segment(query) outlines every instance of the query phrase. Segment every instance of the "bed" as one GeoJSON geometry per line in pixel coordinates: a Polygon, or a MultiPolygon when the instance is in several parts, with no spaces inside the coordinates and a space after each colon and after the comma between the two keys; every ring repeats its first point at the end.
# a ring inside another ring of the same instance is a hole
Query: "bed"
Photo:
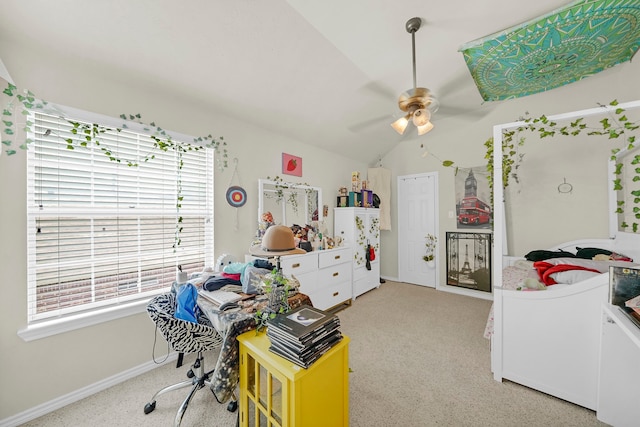
{"type": "MultiPolygon", "coordinates": [[[[609,282],[608,265],[616,265],[623,261],[587,261],[593,263],[601,263],[600,268],[593,267],[584,260],[575,262],[599,270],[592,272],[579,267],[569,285],[557,274],[558,282],[539,291],[522,286],[525,278],[539,278],[538,272],[522,258],[504,256],[502,262],[504,274],[496,285],[494,301],[485,331],[485,336],[491,339],[491,364],[494,377],[497,381],[509,380],[591,409],[596,410],[601,326],[601,316],[602,304],[608,301],[609,282]]],[[[549,248],[553,251],[560,250],[576,253],[577,248],[600,248],[627,255],[635,260],[640,260],[640,235],[621,233],[612,239],[595,239],[572,241],[549,248]]],[[[571,258],[556,258],[557,265],[571,262],[571,258]]]]}
{"type": "MultiPolygon", "coordinates": [[[[491,338],[491,368],[495,381],[510,380],[593,410],[597,408],[600,341],[603,321],[602,306],[608,302],[609,273],[602,273],[570,285],[555,285],[542,291],[525,291],[506,288],[503,283],[503,268],[515,266],[521,258],[510,257],[508,242],[517,236],[507,217],[504,187],[496,184],[493,188],[493,200],[500,201],[494,205],[493,247],[492,256],[493,298],[494,302],[486,333],[491,338]]],[[[631,211],[619,215],[618,210],[623,194],[610,185],[608,200],[597,200],[593,208],[606,208],[609,213],[609,239],[594,239],[573,241],[554,246],[552,250],[562,249],[573,252],[577,246],[602,248],[627,255],[640,263],[640,235],[622,231],[622,224],[636,222],[637,214],[631,211]]],[[[633,109],[640,107],[640,100],[609,107],[601,107],[549,116],[549,121],[555,122],[602,116],[611,108],[633,109]]],[[[528,124],[522,121],[500,124],[493,127],[493,147],[504,147],[503,135],[528,124]]],[[[493,183],[503,182],[503,150],[493,150],[493,183]]],[[[607,182],[611,183],[620,177],[616,175],[617,161],[629,154],[625,148],[608,160],[607,182]]]]}

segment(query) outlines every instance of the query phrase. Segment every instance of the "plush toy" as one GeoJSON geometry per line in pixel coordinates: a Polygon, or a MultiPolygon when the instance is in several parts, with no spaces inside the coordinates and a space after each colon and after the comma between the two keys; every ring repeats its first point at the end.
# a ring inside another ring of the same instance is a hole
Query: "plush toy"
{"type": "Polygon", "coordinates": [[[273,223],[273,217],[271,212],[267,211],[261,215],[261,221],[269,223],[273,223]]]}
{"type": "Polygon", "coordinates": [[[525,290],[523,291],[532,290],[542,290],[546,289],[546,285],[534,278],[527,278],[522,281],[522,286],[518,287],[518,290],[525,290]]]}

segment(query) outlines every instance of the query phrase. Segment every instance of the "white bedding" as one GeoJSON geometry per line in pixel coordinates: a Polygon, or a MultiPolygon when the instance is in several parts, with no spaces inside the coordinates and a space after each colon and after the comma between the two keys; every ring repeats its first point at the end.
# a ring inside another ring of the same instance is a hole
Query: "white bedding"
{"type": "MultiPolygon", "coordinates": [[[[596,270],[598,272],[577,269],[558,272],[550,275],[557,283],[552,285],[547,286],[542,290],[549,291],[557,290],[569,285],[574,285],[578,286],[586,280],[603,273],[607,273],[610,266],[640,266],[640,264],[622,261],[604,260],[591,260],[579,258],[570,258],[560,257],[542,261],[554,265],[569,265],[596,270]]],[[[503,269],[502,280],[502,290],[535,291],[541,290],[527,288],[524,283],[525,279],[535,279],[539,282],[540,278],[538,273],[534,266],[534,262],[523,260],[515,261],[513,266],[508,266],[503,269]]],[[[490,339],[493,334],[494,322],[493,305],[492,305],[485,328],[484,337],[490,339]]]]}

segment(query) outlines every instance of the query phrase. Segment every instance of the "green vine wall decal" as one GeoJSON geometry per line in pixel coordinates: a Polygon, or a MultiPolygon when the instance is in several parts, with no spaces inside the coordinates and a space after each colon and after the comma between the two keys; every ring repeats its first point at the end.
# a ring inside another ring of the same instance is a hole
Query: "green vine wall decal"
{"type": "MultiPolygon", "coordinates": [[[[135,166],[155,158],[155,152],[148,153],[140,159],[125,159],[114,156],[111,148],[103,142],[100,136],[108,131],[120,131],[127,128],[126,121],[135,122],[144,126],[144,129],[154,141],[154,149],[165,151],[174,150],[182,152],[207,148],[213,149],[216,153],[216,161],[220,170],[224,170],[228,165],[228,157],[227,144],[223,137],[215,138],[210,134],[206,136],[195,137],[191,143],[185,142],[174,142],[172,138],[164,129],[152,122],[148,125],[142,122],[141,114],[121,114],[120,118],[124,120],[121,127],[113,129],[93,123],[85,123],[66,119],[58,109],[46,101],[38,99],[31,91],[25,89],[21,91],[12,83],[7,83],[7,87],[3,90],[4,100],[2,111],[3,120],[2,135],[3,151],[9,156],[16,154],[14,143],[18,130],[23,130],[27,136],[32,130],[34,123],[29,120],[30,110],[38,110],[65,120],[73,126],[71,133],[75,136],[62,140],[71,151],[77,147],[86,147],[91,144],[95,145],[112,161],[126,164],[130,166],[135,166]],[[17,115],[24,117],[22,122],[15,117],[17,115]]],[[[26,151],[33,140],[26,136],[17,147],[26,151]]]]}
{"type": "MultiPolygon", "coordinates": [[[[363,248],[363,250],[366,250],[366,236],[363,218],[355,214],[355,221],[357,232],[357,244],[363,248]]],[[[354,259],[357,265],[362,265],[365,261],[363,254],[365,252],[354,251],[354,259]]]]}
{"type": "MultiPolygon", "coordinates": [[[[637,131],[640,127],[638,123],[631,121],[623,108],[613,108],[607,116],[598,121],[596,126],[586,124],[584,118],[578,118],[567,124],[560,124],[551,120],[544,115],[537,118],[527,116],[519,119],[525,124],[503,134],[502,148],[503,156],[502,186],[507,188],[511,180],[518,183],[518,169],[524,158],[524,154],[521,150],[525,142],[524,132],[536,132],[541,139],[558,135],[565,136],[577,136],[583,134],[590,136],[604,136],[616,143],[612,149],[610,159],[616,162],[615,174],[616,178],[613,183],[613,190],[618,191],[624,191],[622,177],[624,164],[617,155],[623,150],[630,152],[636,148],[637,131]]],[[[635,220],[630,224],[625,221],[619,226],[623,229],[637,233],[640,225],[640,190],[631,188],[627,191],[632,203],[630,209],[635,220]]],[[[492,137],[485,142],[486,150],[485,157],[489,174],[489,185],[493,190],[493,154],[494,146],[492,137]]],[[[628,162],[633,168],[631,182],[640,182],[640,155],[636,155],[628,162]]],[[[623,215],[626,206],[624,200],[619,200],[615,213],[623,215]]],[[[615,100],[607,105],[616,107],[620,104],[615,100]]],[[[493,191],[491,197],[493,204],[493,191]]]]}
{"type": "MultiPolygon", "coordinates": [[[[297,214],[298,210],[298,191],[290,191],[287,196],[284,190],[294,190],[298,187],[303,187],[306,194],[309,196],[315,191],[306,183],[292,183],[286,182],[279,176],[272,177],[267,176],[268,180],[274,181],[275,185],[275,195],[273,196],[268,195],[265,197],[274,197],[277,204],[279,204],[283,201],[292,207],[293,211],[297,214]]],[[[307,207],[311,212],[311,198],[307,197],[309,205],[307,207]]]]}
{"type": "MultiPolygon", "coordinates": [[[[2,110],[2,149],[7,156],[14,156],[17,152],[15,143],[19,144],[18,149],[27,150],[34,141],[31,137],[34,124],[31,120],[31,111],[37,111],[54,116],[71,124],[70,132],[73,136],[66,138],[60,137],[61,143],[66,144],[67,150],[72,150],[93,145],[112,161],[134,167],[153,160],[156,156],[158,150],[164,152],[175,151],[178,158],[178,191],[176,201],[178,216],[176,222],[174,249],[180,245],[183,219],[179,214],[184,199],[180,177],[180,172],[183,166],[182,154],[191,151],[198,151],[207,148],[213,149],[216,154],[215,158],[218,168],[222,171],[228,167],[228,157],[227,144],[223,137],[215,138],[210,134],[203,137],[195,137],[191,143],[185,142],[175,142],[168,132],[153,122],[149,124],[144,123],[140,114],[123,114],[119,116],[123,121],[121,126],[114,129],[94,123],[88,123],[69,119],[55,106],[43,100],[38,99],[30,90],[20,90],[13,84],[8,81],[7,86],[3,91],[4,99],[2,110]],[[130,159],[119,157],[113,154],[115,150],[106,143],[102,136],[108,132],[120,132],[124,129],[128,129],[127,122],[134,122],[142,125],[144,130],[154,142],[152,151],[136,159],[130,159]],[[19,131],[24,131],[24,138],[19,135],[19,131]]],[[[48,128],[43,135],[48,136],[53,132],[48,128]]]]}

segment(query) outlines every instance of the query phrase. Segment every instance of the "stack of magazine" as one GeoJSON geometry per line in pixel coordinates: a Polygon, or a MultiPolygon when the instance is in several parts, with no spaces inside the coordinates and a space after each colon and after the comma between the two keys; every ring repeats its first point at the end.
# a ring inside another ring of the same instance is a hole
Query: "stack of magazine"
{"type": "Polygon", "coordinates": [[[308,368],[331,348],[342,340],[342,335],[339,329],[340,322],[337,316],[307,305],[304,305],[286,314],[280,314],[267,322],[267,335],[271,341],[270,351],[304,368],[308,368]]]}

